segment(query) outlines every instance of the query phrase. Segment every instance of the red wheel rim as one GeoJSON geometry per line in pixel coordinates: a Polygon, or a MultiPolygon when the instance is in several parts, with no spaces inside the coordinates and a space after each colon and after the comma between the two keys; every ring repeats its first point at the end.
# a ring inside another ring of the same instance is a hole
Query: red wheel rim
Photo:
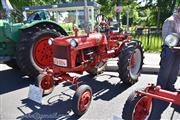
{"type": "Polygon", "coordinates": [[[86,111],[89,106],[89,105],[91,101],[91,92],[88,90],[86,91],[81,95],[79,103],[79,111],[82,112],[86,111]]]}
{"type": "Polygon", "coordinates": [[[40,68],[44,68],[53,64],[52,55],[52,46],[49,46],[48,44],[48,40],[50,37],[51,36],[47,36],[45,37],[44,37],[38,40],[35,44],[33,48],[33,58],[35,62],[40,68]]]}
{"type": "Polygon", "coordinates": [[[41,81],[40,84],[40,85],[43,90],[47,90],[53,87],[53,79],[49,76],[44,76],[41,81]]]}
{"type": "Polygon", "coordinates": [[[145,96],[141,98],[137,103],[134,110],[133,115],[133,120],[143,120],[147,119],[147,118],[149,115],[151,111],[152,105],[152,99],[149,97],[145,96]]]}

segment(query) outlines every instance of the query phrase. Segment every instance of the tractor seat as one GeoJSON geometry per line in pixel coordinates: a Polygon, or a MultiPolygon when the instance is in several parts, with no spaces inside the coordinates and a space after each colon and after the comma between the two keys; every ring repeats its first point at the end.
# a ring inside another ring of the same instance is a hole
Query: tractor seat
{"type": "Polygon", "coordinates": [[[117,21],[111,21],[110,24],[110,32],[119,32],[120,30],[119,31],[119,26],[117,25],[119,25],[117,21]]]}

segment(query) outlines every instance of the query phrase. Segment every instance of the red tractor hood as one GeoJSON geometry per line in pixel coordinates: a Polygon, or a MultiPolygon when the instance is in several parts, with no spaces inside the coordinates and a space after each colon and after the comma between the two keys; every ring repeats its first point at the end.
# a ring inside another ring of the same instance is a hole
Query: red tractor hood
{"type": "Polygon", "coordinates": [[[71,36],[67,36],[59,37],[55,39],[54,38],[53,45],[60,46],[69,46],[71,45],[70,41],[71,43],[71,40],[76,40],[76,41],[78,44],[79,45],[75,48],[80,49],[82,49],[90,47],[102,45],[107,44],[107,39],[105,35],[106,34],[98,33],[93,33],[89,34],[89,36],[87,35],[71,36]]]}

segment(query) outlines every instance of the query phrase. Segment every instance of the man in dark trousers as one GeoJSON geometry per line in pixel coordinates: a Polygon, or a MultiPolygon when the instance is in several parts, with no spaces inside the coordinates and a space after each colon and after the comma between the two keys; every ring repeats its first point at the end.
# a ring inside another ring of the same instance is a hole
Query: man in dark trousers
{"type": "MultiPolygon", "coordinates": [[[[175,91],[174,84],[176,81],[178,74],[180,66],[180,52],[179,50],[175,50],[168,47],[164,41],[163,49],[162,49],[160,65],[160,69],[157,81],[157,85],[160,85],[162,89],[170,90],[171,91],[175,91]]],[[[180,7],[177,8],[177,13],[173,14],[173,15],[166,19],[163,25],[162,32],[162,36],[165,41],[166,36],[172,33],[177,33],[179,36],[180,38],[180,7]]]]}
{"type": "MultiPolygon", "coordinates": [[[[166,19],[163,25],[162,31],[162,35],[164,42],[162,49],[161,55],[160,68],[157,80],[157,85],[160,85],[162,89],[168,90],[171,91],[176,91],[176,89],[174,87],[175,82],[176,82],[180,66],[180,50],[177,50],[170,48],[169,47],[165,42],[165,38],[169,35],[173,33],[177,33],[180,38],[180,7],[177,7],[177,12],[173,14],[173,15],[166,19]]],[[[159,100],[154,99],[153,102],[153,107],[149,120],[160,120],[161,114],[167,107],[169,104],[169,103],[159,100]]]]}

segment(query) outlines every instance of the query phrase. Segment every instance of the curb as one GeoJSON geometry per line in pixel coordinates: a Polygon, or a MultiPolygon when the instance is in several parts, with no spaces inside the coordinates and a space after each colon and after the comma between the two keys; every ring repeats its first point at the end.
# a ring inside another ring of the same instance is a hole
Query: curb
{"type": "MultiPolygon", "coordinates": [[[[158,74],[160,67],[159,65],[149,65],[145,64],[142,66],[142,70],[141,73],[158,74]]],[[[107,62],[107,66],[105,67],[105,71],[117,72],[118,68],[117,63],[117,61],[111,61],[111,60],[107,62]]]]}

